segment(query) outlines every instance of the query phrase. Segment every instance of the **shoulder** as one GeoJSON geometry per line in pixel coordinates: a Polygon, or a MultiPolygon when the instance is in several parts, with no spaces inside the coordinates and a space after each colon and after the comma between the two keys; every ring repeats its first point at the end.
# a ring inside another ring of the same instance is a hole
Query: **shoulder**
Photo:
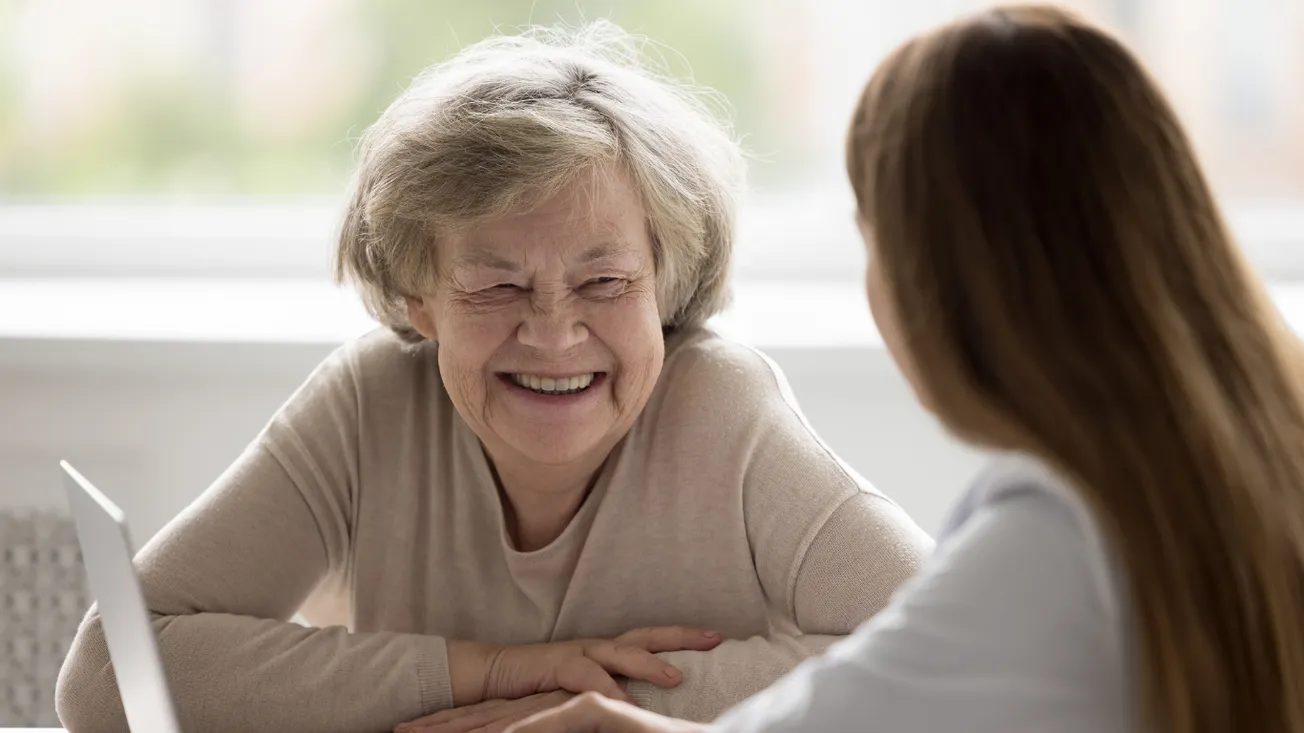
{"type": "Polygon", "coordinates": [[[895,593],[889,603],[848,638],[749,705],[740,706],[722,728],[729,730],[766,728],[773,731],[848,729],[852,720],[872,715],[883,730],[972,731],[1045,730],[1074,731],[1121,731],[1132,714],[1132,652],[1127,618],[1116,599],[1101,595],[1096,573],[1099,561],[1087,538],[1092,534],[1080,520],[1067,482],[1034,461],[1001,457],[978,478],[965,498],[974,504],[959,511],[959,518],[924,567],[895,593]]]}
{"type": "Polygon", "coordinates": [[[1022,453],[1002,452],[995,454],[971,482],[944,525],[943,534],[954,532],[971,520],[975,514],[995,506],[1021,502],[1030,502],[1054,508],[1073,518],[1075,524],[1092,524],[1084,503],[1066,479],[1042,461],[1022,453]]]}
{"type": "Polygon", "coordinates": [[[779,365],[756,348],[705,329],[695,329],[668,339],[665,365],[649,407],[654,407],[652,421],[673,423],[675,432],[692,433],[684,428],[696,426],[708,429],[712,445],[724,445],[732,440],[746,459],[759,461],[767,467],[765,474],[781,474],[790,485],[822,484],[833,488],[844,499],[857,488],[877,494],[871,485],[844,463],[818,436],[801,409],[787,379],[779,365]],[[808,480],[788,481],[800,476],[808,480]]]}
{"type": "Polygon", "coordinates": [[[749,415],[754,416],[766,411],[786,409],[794,403],[786,379],[777,364],[754,348],[738,341],[724,337],[708,329],[700,328],[674,334],[667,338],[665,362],[650,404],[677,412],[682,410],[717,411],[723,409],[733,416],[749,415]]]}
{"type": "Polygon", "coordinates": [[[709,445],[711,462],[728,464],[756,504],[767,508],[785,503],[790,496],[825,518],[838,504],[862,492],[887,498],[843,461],[820,438],[803,413],[780,365],[753,347],[703,328],[677,335],[667,342],[666,364],[644,420],[651,426],[660,426],[659,440],[692,454],[709,445]]]}
{"type": "Polygon", "coordinates": [[[1119,566],[1109,543],[1093,512],[1068,479],[1042,461],[1022,453],[1002,453],[996,455],[972,482],[945,523],[939,538],[939,548],[964,540],[979,527],[987,527],[1006,538],[999,544],[1025,547],[1020,551],[1047,556],[1057,547],[1065,550],[1064,556],[1078,558],[1078,567],[1090,576],[1090,584],[1107,607],[1118,607],[1121,582],[1119,566]]]}
{"type": "Polygon", "coordinates": [[[300,389],[315,394],[324,391],[361,397],[381,393],[404,393],[432,382],[439,385],[436,345],[426,342],[413,344],[405,342],[388,329],[378,328],[343,344],[332,350],[314,370],[300,389]]]}
{"type": "Polygon", "coordinates": [[[709,445],[717,460],[732,455],[739,470],[777,442],[799,444],[801,449],[822,459],[832,457],[806,421],[779,366],[755,348],[705,329],[695,329],[668,337],[665,360],[659,380],[640,421],[645,429],[654,430],[663,443],[681,446],[709,445]]]}
{"type": "Polygon", "coordinates": [[[269,420],[258,439],[304,486],[324,479],[351,492],[362,480],[365,467],[395,463],[412,443],[424,441],[427,446],[437,444],[430,436],[435,424],[451,410],[438,373],[434,344],[408,344],[386,329],[378,329],[340,345],[327,354],[269,420]]]}
{"type": "Polygon", "coordinates": [[[301,431],[326,424],[356,423],[366,421],[369,415],[386,412],[412,401],[413,396],[429,390],[442,391],[433,343],[408,344],[387,329],[377,329],[334,348],[309,374],[279,410],[273,422],[288,424],[301,431]]]}
{"type": "Polygon", "coordinates": [[[412,343],[405,342],[388,329],[378,328],[342,345],[327,359],[328,363],[334,360],[349,371],[360,384],[371,382],[390,382],[395,379],[411,378],[437,369],[436,345],[430,342],[412,343]]]}

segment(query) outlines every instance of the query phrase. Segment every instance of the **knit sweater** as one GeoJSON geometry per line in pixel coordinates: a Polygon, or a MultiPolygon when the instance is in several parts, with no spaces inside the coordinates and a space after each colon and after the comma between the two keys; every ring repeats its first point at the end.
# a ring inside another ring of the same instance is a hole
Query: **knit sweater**
{"type": "MultiPolygon", "coordinates": [[[[136,561],[182,725],[187,731],[376,732],[453,705],[446,639],[512,644],[613,637],[635,628],[676,624],[718,630],[726,640],[712,651],[661,654],[683,672],[683,683],[670,691],[631,681],[628,691],[644,708],[679,717],[706,721],[764,687],[880,610],[932,549],[932,542],[901,509],[839,461],[808,427],[776,365],[755,351],[702,329],[669,336],[663,371],[644,411],[604,464],[588,496],[561,536],[543,549],[521,553],[511,542],[493,472],[480,443],[451,403],[440,378],[435,344],[407,345],[381,330],[338,348],[321,364],[213,485],[144,546],[136,561]]],[[[98,617],[92,606],[64,663],[57,691],[58,714],[71,732],[127,730],[98,617]]]]}

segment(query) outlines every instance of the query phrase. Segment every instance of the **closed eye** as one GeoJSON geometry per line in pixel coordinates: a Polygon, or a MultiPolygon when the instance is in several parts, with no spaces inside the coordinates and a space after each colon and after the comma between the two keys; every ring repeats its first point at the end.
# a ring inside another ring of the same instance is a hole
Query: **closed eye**
{"type": "Polygon", "coordinates": [[[500,303],[515,299],[519,295],[525,291],[522,287],[512,283],[501,283],[492,285],[486,285],[470,291],[466,294],[468,298],[477,302],[486,303],[490,302],[500,303]]]}
{"type": "Polygon", "coordinates": [[[582,291],[587,297],[602,298],[614,298],[622,295],[626,292],[627,280],[620,277],[605,276],[588,279],[584,284],[582,291]]]}

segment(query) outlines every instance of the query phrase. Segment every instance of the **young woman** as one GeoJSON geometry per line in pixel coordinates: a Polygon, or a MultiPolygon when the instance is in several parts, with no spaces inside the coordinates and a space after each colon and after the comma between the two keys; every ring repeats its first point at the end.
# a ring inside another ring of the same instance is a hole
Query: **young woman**
{"type": "MultiPolygon", "coordinates": [[[[1191,147],[1169,106],[1135,59],[1111,37],[1055,9],[1007,8],[987,12],[917,38],[894,53],[869,83],[850,128],[847,163],[870,256],[867,283],[871,309],[890,349],[924,404],[959,437],[1009,454],[966,493],[926,569],[855,635],[724,716],[716,725],[726,731],[1031,731],[1304,732],[1304,400],[1296,343],[1232,241],[1191,147]]],[[[684,731],[701,727],[588,696],[520,727],[530,733],[565,730],[684,731]]]]}

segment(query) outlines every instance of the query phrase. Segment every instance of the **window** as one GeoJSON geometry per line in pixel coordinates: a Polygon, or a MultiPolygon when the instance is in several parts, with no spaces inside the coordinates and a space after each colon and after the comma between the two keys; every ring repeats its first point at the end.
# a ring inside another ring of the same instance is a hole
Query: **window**
{"type": "MultiPolygon", "coordinates": [[[[338,201],[349,171],[353,141],[418,70],[497,29],[607,17],[660,43],[668,70],[720,90],[732,104],[736,125],[752,155],[752,192],[742,211],[739,272],[748,277],[853,278],[859,260],[840,160],[844,126],[859,90],[878,59],[911,33],[988,3],[980,0],[540,0],[123,0],[108,4],[71,0],[0,0],[0,274],[142,274],[317,275],[324,271],[338,201]]],[[[1117,31],[1147,62],[1183,115],[1237,231],[1253,257],[1273,278],[1304,277],[1304,5],[1295,0],[1075,0],[1067,4],[1117,31]]]]}

